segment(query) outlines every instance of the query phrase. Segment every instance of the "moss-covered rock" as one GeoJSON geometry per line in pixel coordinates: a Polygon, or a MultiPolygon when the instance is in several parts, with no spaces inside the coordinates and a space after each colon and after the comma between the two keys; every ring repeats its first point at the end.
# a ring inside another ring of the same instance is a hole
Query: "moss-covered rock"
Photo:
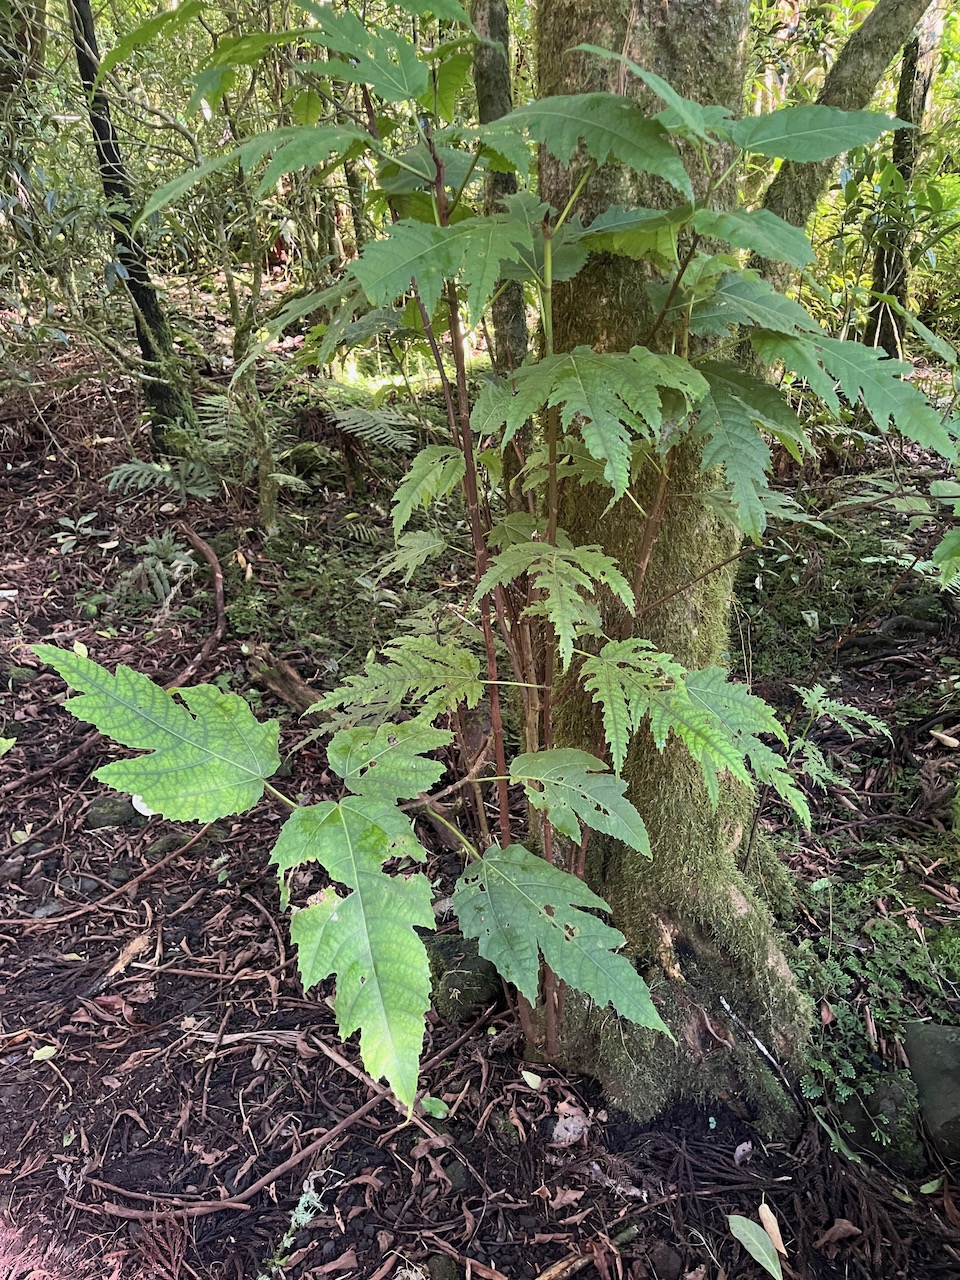
{"type": "Polygon", "coordinates": [[[454,933],[425,935],[424,942],[430,959],[433,1005],[442,1018],[454,1024],[466,1021],[475,1016],[477,1012],[499,1001],[502,996],[502,984],[495,967],[479,955],[476,942],[454,933]]]}
{"type": "Polygon", "coordinates": [[[84,818],[84,826],[89,830],[94,830],[111,827],[126,826],[136,827],[145,825],[147,820],[143,815],[139,814],[130,801],[120,796],[102,796],[93,801],[84,818]]]}

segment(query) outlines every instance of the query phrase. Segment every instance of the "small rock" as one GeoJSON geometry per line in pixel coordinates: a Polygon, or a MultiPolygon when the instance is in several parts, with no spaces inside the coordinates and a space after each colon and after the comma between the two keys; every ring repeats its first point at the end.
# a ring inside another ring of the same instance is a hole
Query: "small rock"
{"type": "Polygon", "coordinates": [[[866,1071],[860,1081],[861,1089],[841,1105],[840,1114],[851,1133],[854,1146],[876,1156],[898,1171],[909,1176],[920,1175],[926,1164],[920,1136],[917,1091],[914,1082],[906,1072],[889,1072],[872,1076],[866,1071]],[[868,1084],[872,1084],[872,1092],[868,1092],[868,1084]]]}
{"type": "Polygon", "coordinates": [[[32,912],[33,917],[39,919],[49,918],[62,913],[67,909],[67,905],[59,901],[53,901],[42,904],[32,912]]]}
{"type": "Polygon", "coordinates": [[[90,830],[121,826],[145,826],[146,819],[138,813],[130,801],[122,797],[105,796],[97,799],[91,804],[84,818],[84,826],[90,830]]]}
{"type": "Polygon", "coordinates": [[[470,1020],[480,1010],[498,1002],[502,997],[502,983],[495,967],[479,955],[476,940],[464,938],[456,933],[423,935],[423,941],[428,953],[432,979],[432,995],[434,1007],[441,1017],[454,1024],[470,1020]]]}
{"type": "Polygon", "coordinates": [[[5,667],[2,674],[2,682],[11,690],[15,691],[21,686],[33,681],[39,674],[37,670],[27,667],[12,664],[5,667]]]}
{"type": "Polygon", "coordinates": [[[187,843],[189,837],[175,832],[160,836],[146,847],[144,854],[148,861],[155,862],[167,854],[187,843]]]}
{"type": "Polygon", "coordinates": [[[650,1250],[649,1259],[653,1267],[657,1280],[679,1280],[682,1270],[682,1261],[680,1255],[668,1244],[664,1241],[657,1241],[650,1250]]]}
{"type": "Polygon", "coordinates": [[[905,1045],[912,1077],[916,1084],[921,1111],[932,1139],[942,1157],[947,1161],[960,1160],[960,1027],[927,1023],[911,1023],[906,1026],[905,1045]]]}
{"type": "Polygon", "coordinates": [[[108,870],[107,879],[110,884],[118,887],[123,885],[128,882],[131,877],[131,873],[125,868],[118,866],[113,866],[108,870]]]}
{"type": "Polygon", "coordinates": [[[455,1260],[445,1255],[440,1254],[432,1256],[428,1263],[428,1270],[431,1280],[461,1280],[460,1270],[455,1260]]]}
{"type": "Polygon", "coordinates": [[[465,1165],[461,1160],[454,1158],[445,1162],[444,1171],[451,1182],[451,1191],[456,1192],[462,1192],[466,1190],[471,1181],[471,1177],[465,1165]]]}
{"type": "Polygon", "coordinates": [[[100,887],[97,881],[88,876],[67,874],[61,878],[60,887],[68,892],[74,892],[82,894],[90,894],[94,892],[100,887]]]}
{"type": "Polygon", "coordinates": [[[7,883],[18,884],[21,880],[24,864],[24,857],[20,855],[13,855],[0,862],[0,884],[7,883]]]}

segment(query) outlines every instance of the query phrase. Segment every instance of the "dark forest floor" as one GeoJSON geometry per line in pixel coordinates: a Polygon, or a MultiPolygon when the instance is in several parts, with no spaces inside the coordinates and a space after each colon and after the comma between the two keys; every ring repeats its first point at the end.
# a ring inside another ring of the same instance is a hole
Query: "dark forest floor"
{"type": "MultiPolygon", "coordinates": [[[[812,1110],[791,1143],[764,1144],[734,1100],[708,1111],[687,1105],[644,1127],[606,1109],[591,1082],[525,1066],[509,1014],[494,1006],[457,1025],[431,1017],[422,1083],[451,1107],[447,1120],[407,1119],[362,1071],[355,1044],[341,1045],[323,990],[303,998],[267,857],[278,823],[267,811],[207,831],[139,816],[127,806],[104,814],[105,789],[89,777],[112,750],[61,710],[63,687],[28,651],[32,643],[83,644],[100,663],[124,662],[167,684],[204,652],[197,678],[249,689],[249,643],[235,628],[204,649],[218,622],[205,564],[166,607],[129,593],[118,606],[115,585],[137,575],[137,546],[186,520],[216,550],[230,583],[253,577],[268,595],[288,570],[251,531],[254,521],[215,502],[108,493],[103,477],[123,458],[122,433],[135,431],[135,404],[95,376],[69,390],[2,406],[6,445],[0,455],[0,733],[18,740],[0,763],[0,1277],[117,1280],[316,1280],[320,1277],[553,1280],[576,1274],[635,1280],[750,1280],[764,1274],[729,1234],[726,1214],[756,1217],[763,1202],[777,1214],[789,1255],[785,1274],[807,1280],[960,1277],[960,1220],[948,1172],[932,1161],[911,1176],[839,1153],[812,1110]],[[565,1142],[556,1121],[572,1116],[580,1136],[565,1142]]],[[[838,872],[843,850],[901,841],[922,893],[907,905],[920,929],[956,928],[960,915],[954,862],[930,854],[946,839],[945,796],[956,780],[953,750],[923,727],[942,677],[938,663],[958,653],[954,630],[864,653],[842,676],[842,695],[881,715],[916,698],[889,747],[851,759],[849,786],[820,798],[818,832],[793,847],[788,861],[806,885],[838,872]]],[[[318,800],[328,785],[319,748],[293,756],[290,787],[318,800]]],[[[328,672],[318,651],[293,639],[277,651],[308,684],[322,690],[328,672]]],[[[303,733],[270,688],[252,694],[259,713],[285,715],[281,741],[288,746],[303,733]]],[[[874,1054],[899,1066],[897,1028],[874,1027],[874,1054]]],[[[759,691],[781,702],[788,682],[773,672],[759,691]]],[[[815,942],[823,923],[807,908],[799,925],[815,942]]],[[[903,913],[893,895],[876,911],[903,913]]]]}

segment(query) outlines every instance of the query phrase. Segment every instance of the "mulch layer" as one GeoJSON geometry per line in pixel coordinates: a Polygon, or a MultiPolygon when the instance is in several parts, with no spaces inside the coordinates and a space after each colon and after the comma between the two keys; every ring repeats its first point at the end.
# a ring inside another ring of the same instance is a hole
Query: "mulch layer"
{"type": "MultiPolygon", "coordinates": [[[[576,1275],[643,1280],[751,1280],[764,1274],[729,1233],[727,1214],[756,1217],[764,1202],[776,1213],[788,1250],[787,1277],[922,1280],[960,1276],[960,1219],[946,1180],[941,1195],[923,1195],[882,1168],[855,1164],[832,1150],[829,1137],[812,1116],[792,1144],[766,1145],[734,1106],[680,1107],[645,1127],[606,1109],[591,1082],[524,1065],[511,1016],[495,1007],[456,1027],[431,1017],[422,1085],[450,1107],[444,1122],[404,1114],[363,1071],[355,1043],[340,1044],[325,988],[303,996],[267,856],[280,822],[266,811],[203,829],[123,812],[102,826],[105,789],[89,776],[114,750],[62,711],[63,683],[29,653],[31,643],[82,644],[106,666],[122,660],[163,683],[244,671],[245,656],[210,602],[196,619],[176,611],[114,622],[81,619],[77,606],[134,564],[136,544],[185,519],[206,538],[231,526],[214,502],[164,511],[156,494],[124,499],[107,491],[103,476],[125,456],[117,438],[136,430],[132,393],[89,368],[89,378],[3,408],[6,442],[0,457],[0,662],[8,670],[0,703],[0,733],[18,740],[0,764],[0,1277],[16,1280],[180,1280],[420,1279],[557,1280],[576,1275]],[[94,510],[97,532],[66,549],[62,519],[77,521],[94,510]]],[[[315,800],[326,794],[321,754],[298,752],[287,786],[315,800]]],[[[288,717],[284,744],[302,736],[288,717]]]]}

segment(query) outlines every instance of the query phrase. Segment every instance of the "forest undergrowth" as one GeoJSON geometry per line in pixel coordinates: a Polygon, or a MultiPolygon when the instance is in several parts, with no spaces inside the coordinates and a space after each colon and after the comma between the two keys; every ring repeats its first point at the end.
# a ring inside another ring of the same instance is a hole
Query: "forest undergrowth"
{"type": "MultiPolygon", "coordinates": [[[[407,1123],[359,1066],[354,1046],[337,1047],[325,997],[302,998],[265,862],[271,819],[197,829],[142,816],[88,778],[110,751],[96,736],[65,726],[29,644],[82,644],[102,662],[126,661],[165,684],[200,656],[200,678],[245,696],[258,716],[281,715],[283,744],[289,787],[316,801],[333,789],[320,744],[297,716],[315,695],[361,666],[371,645],[407,628],[457,584],[455,558],[432,575],[379,574],[392,545],[386,506],[395,471],[424,429],[420,407],[390,397],[391,438],[370,438],[383,404],[334,387],[313,404],[298,390],[288,409],[311,448],[285,498],[282,531],[263,540],[237,489],[195,496],[164,481],[129,493],[112,480],[138,430],[132,398],[114,393],[86,365],[84,381],[37,404],[24,399],[5,462],[1,736],[15,737],[0,783],[8,843],[0,859],[4,1001],[0,1099],[9,1118],[3,1211],[52,1274],[58,1256],[63,1275],[208,1277],[451,1276],[469,1260],[476,1275],[534,1277],[583,1254],[633,1275],[759,1274],[728,1232],[725,1215],[773,1205],[800,1275],[955,1275],[958,1216],[948,1174],[924,1142],[902,1055],[903,1025],[927,1017],[956,1022],[960,1008],[960,898],[956,890],[957,626],[952,600],[930,585],[923,514],[902,510],[905,477],[930,465],[921,455],[897,459],[898,489],[889,489],[889,455],[866,450],[856,470],[803,479],[809,510],[825,527],[780,528],[743,556],[731,661],[789,719],[800,687],[821,683],[832,697],[886,722],[892,739],[821,720],[809,732],[831,769],[822,789],[809,791],[814,827],[808,834],[765,795],[756,836],[774,842],[800,886],[778,906],[819,1025],[801,1082],[805,1116],[794,1145],[760,1143],[736,1097],[720,1108],[681,1107],[643,1127],[605,1107],[589,1082],[523,1064],[497,981],[429,1020],[424,1081],[443,1118],[407,1123]]],[[[442,826],[424,832],[436,884],[454,874],[442,826]]],[[[446,991],[462,988],[463,951],[437,962],[446,991]]],[[[454,539],[461,516],[454,503],[436,513],[454,539]]]]}

